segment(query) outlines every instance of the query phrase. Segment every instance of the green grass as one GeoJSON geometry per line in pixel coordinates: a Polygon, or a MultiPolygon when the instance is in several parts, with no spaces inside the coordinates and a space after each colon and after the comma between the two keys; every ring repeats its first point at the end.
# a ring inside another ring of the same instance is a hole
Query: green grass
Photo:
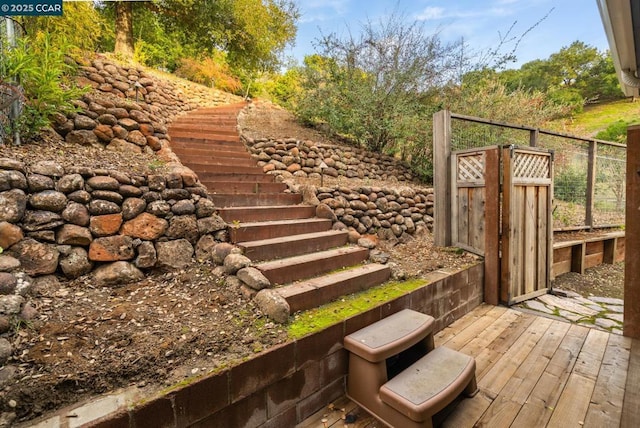
{"type": "Polygon", "coordinates": [[[640,123],[640,103],[627,100],[618,100],[613,102],[593,105],[585,107],[584,111],[571,119],[563,119],[552,122],[552,127],[561,130],[566,133],[586,137],[594,137],[598,132],[606,129],[608,125],[620,120],[630,123],[640,123]]]}

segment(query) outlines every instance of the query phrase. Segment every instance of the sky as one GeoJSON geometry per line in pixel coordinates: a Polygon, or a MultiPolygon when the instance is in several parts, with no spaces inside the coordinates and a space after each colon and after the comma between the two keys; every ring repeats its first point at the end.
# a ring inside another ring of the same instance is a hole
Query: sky
{"type": "MultiPolygon", "coordinates": [[[[316,53],[312,43],[323,34],[335,33],[345,36],[348,30],[356,34],[367,21],[378,22],[391,14],[396,6],[409,22],[418,21],[423,23],[428,34],[438,31],[442,40],[452,43],[463,38],[473,51],[486,51],[496,45],[512,26],[511,35],[517,38],[538,22],[540,23],[523,37],[516,52],[517,61],[508,68],[518,68],[523,64],[535,59],[545,59],[577,39],[602,51],[609,49],[600,17],[596,0],[397,0],[295,0],[301,13],[295,46],[286,52],[301,63],[305,55],[316,53]]],[[[506,51],[511,49],[513,42],[506,51]]]]}

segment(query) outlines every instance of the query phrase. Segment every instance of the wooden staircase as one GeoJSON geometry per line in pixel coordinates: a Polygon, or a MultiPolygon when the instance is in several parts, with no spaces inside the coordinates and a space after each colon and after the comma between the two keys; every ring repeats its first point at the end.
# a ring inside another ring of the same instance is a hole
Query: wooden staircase
{"type": "Polygon", "coordinates": [[[302,204],[302,195],[286,192],[287,184],[275,182],[275,177],[264,173],[252,158],[241,141],[237,129],[237,115],[246,104],[242,103],[221,107],[199,109],[177,119],[169,128],[172,149],[184,165],[192,169],[207,188],[212,199],[219,209],[218,214],[228,223],[230,240],[243,250],[289,304],[292,312],[318,306],[344,295],[383,283],[390,278],[390,269],[384,265],[366,263],[369,251],[364,248],[347,245],[348,232],[332,230],[332,221],[315,217],[315,207],[302,204]]]}

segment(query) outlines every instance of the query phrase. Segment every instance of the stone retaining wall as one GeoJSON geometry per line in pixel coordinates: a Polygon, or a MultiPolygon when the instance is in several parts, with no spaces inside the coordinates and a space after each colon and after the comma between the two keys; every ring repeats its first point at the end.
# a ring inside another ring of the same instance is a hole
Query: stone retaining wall
{"type": "Polygon", "coordinates": [[[99,56],[80,66],[80,75],[76,82],[83,87],[91,87],[91,91],[75,102],[78,112],[66,115],[59,113],[54,116],[53,129],[70,142],[85,145],[99,145],[111,150],[122,151],[134,153],[159,151],[168,144],[167,126],[175,117],[200,107],[210,107],[242,101],[240,97],[202,86],[198,87],[192,84],[188,86],[176,77],[159,78],[139,67],[126,67],[99,56]]]}

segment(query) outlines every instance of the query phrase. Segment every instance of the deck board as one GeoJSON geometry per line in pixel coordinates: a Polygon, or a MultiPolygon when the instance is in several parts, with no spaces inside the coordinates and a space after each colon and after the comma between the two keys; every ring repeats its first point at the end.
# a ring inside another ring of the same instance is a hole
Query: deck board
{"type": "MultiPolygon", "coordinates": [[[[607,426],[638,427],[640,419],[640,342],[622,336],[506,308],[483,305],[435,335],[436,346],[446,346],[473,356],[476,360],[476,374],[480,391],[472,398],[459,399],[434,418],[443,428],[488,427],[603,427],[607,426]]],[[[383,424],[354,405],[338,400],[334,408],[348,408],[359,416],[354,424],[345,424],[340,412],[326,408],[317,413],[312,424],[300,424],[299,428],[383,428],[383,424]]]]}

